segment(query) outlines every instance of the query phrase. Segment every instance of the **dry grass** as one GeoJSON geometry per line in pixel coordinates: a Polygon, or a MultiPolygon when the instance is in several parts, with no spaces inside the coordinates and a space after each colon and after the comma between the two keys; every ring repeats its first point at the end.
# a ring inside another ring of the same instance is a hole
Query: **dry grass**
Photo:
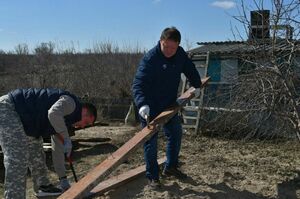
{"type": "MultiPolygon", "coordinates": [[[[166,178],[162,179],[163,187],[161,191],[151,191],[146,187],[147,182],[143,176],[130,183],[116,190],[113,190],[98,198],[191,198],[199,198],[220,199],[226,198],[231,199],[246,198],[287,198],[291,199],[300,197],[300,181],[298,176],[300,171],[300,157],[298,156],[300,149],[298,142],[271,142],[227,140],[222,139],[190,135],[186,133],[183,138],[181,154],[180,159],[182,163],[182,169],[190,176],[186,181],[182,181],[172,178],[166,178]]],[[[136,128],[121,126],[112,126],[110,127],[95,127],[79,131],[73,139],[79,141],[77,147],[75,154],[75,168],[79,179],[129,139],[137,131],[136,128]]],[[[118,168],[112,175],[118,174],[143,163],[143,156],[142,149],[140,149],[130,157],[127,162],[119,166],[118,168]]],[[[159,156],[163,156],[165,143],[164,136],[160,136],[159,141],[159,156]]],[[[47,160],[50,168],[50,176],[52,181],[56,182],[57,178],[53,172],[51,161],[47,160]]],[[[32,195],[32,186],[30,177],[28,180],[28,198],[34,198],[32,195]]],[[[3,184],[1,184],[0,192],[3,193],[3,184]]],[[[69,170],[67,175],[72,176],[72,174],[69,170]]]]}

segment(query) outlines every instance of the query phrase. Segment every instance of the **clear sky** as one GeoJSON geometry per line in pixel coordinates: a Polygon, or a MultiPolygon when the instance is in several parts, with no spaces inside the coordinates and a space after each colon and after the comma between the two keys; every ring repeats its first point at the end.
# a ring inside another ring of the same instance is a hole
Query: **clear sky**
{"type": "Polygon", "coordinates": [[[92,48],[94,43],[105,42],[109,41],[120,46],[138,46],[143,49],[150,49],[159,39],[161,31],[166,27],[171,26],[175,26],[181,31],[182,37],[182,44],[187,43],[195,47],[197,41],[216,41],[233,40],[233,35],[231,31],[231,24],[236,25],[240,24],[231,17],[237,15],[239,5],[236,1],[212,0],[0,0],[0,49],[6,51],[13,50],[17,44],[25,43],[29,45],[31,51],[36,45],[42,42],[53,42],[62,48],[66,48],[73,43],[76,50],[83,50],[87,48],[92,48]]]}

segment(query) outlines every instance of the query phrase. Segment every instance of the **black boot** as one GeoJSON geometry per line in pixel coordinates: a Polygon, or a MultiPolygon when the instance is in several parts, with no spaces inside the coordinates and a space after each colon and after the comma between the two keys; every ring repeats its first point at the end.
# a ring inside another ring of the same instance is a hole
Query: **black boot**
{"type": "Polygon", "coordinates": [[[179,179],[186,179],[187,177],[187,175],[181,171],[176,167],[171,167],[173,168],[164,168],[162,175],[165,176],[173,176],[179,179]]]}

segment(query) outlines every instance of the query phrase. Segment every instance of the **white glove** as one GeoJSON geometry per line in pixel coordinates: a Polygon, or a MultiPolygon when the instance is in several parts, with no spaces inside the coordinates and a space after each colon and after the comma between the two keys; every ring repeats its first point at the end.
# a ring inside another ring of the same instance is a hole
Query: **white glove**
{"type": "Polygon", "coordinates": [[[194,93],[195,97],[195,98],[199,97],[201,91],[200,88],[195,88],[195,90],[191,93],[194,93]]]}
{"type": "Polygon", "coordinates": [[[149,116],[150,111],[150,107],[147,105],[142,106],[139,110],[139,113],[142,118],[146,119],[146,116],[149,116]]]}

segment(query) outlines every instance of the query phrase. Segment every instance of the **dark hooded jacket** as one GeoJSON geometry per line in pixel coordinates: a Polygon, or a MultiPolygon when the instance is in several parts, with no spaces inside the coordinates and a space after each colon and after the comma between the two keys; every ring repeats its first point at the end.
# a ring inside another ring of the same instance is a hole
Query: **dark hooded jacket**
{"type": "Polygon", "coordinates": [[[179,85],[182,73],[187,77],[193,87],[198,88],[201,86],[201,80],[199,74],[194,65],[187,55],[183,48],[179,46],[175,55],[170,58],[166,58],[161,51],[160,46],[160,41],[155,47],[145,54],[138,66],[137,70],[132,86],[133,94],[135,103],[139,109],[142,105],[149,105],[150,109],[150,113],[151,119],[157,115],[165,109],[169,107],[175,103],[177,98],[178,90],[179,85]]]}

